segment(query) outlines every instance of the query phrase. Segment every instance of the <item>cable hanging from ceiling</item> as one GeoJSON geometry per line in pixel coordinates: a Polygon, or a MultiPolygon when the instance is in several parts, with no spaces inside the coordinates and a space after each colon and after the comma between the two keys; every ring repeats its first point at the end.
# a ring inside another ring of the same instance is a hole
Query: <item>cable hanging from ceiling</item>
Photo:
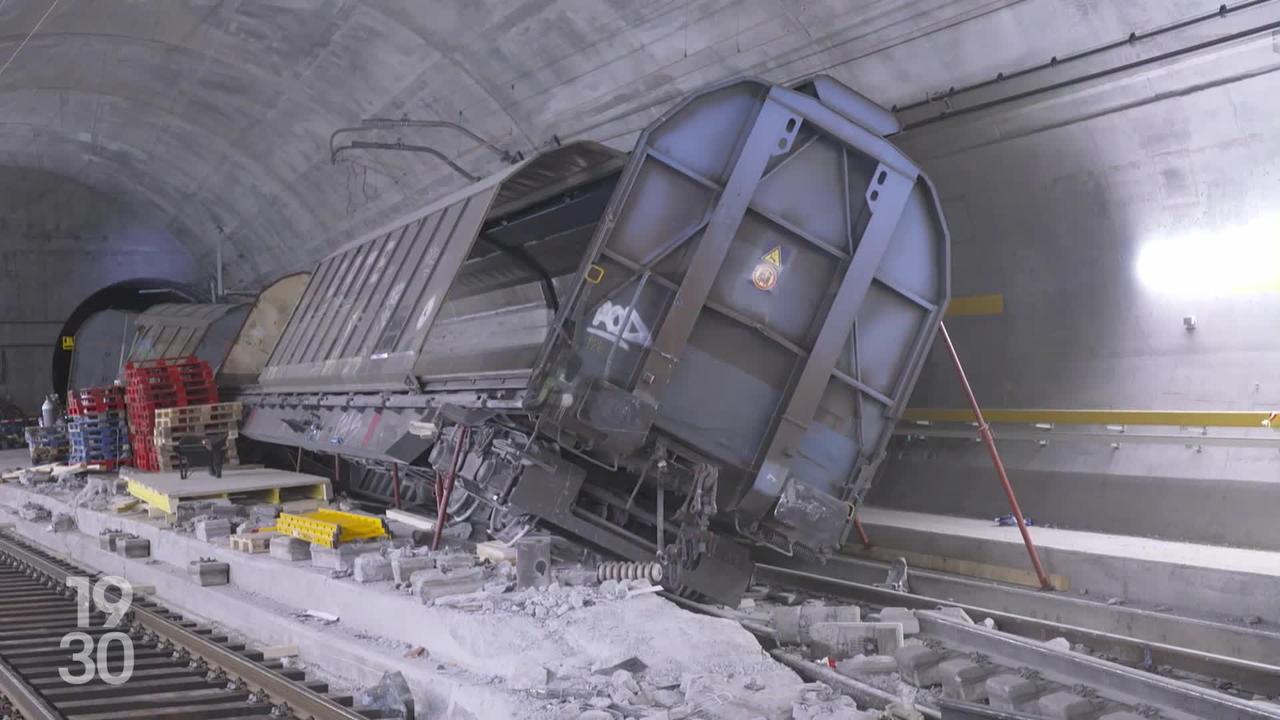
{"type": "Polygon", "coordinates": [[[443,128],[462,133],[479,145],[485,147],[509,164],[514,164],[523,160],[523,154],[502,149],[464,126],[453,122],[437,120],[416,120],[405,116],[399,119],[383,118],[366,118],[357,126],[339,128],[332,133],[330,139],[331,164],[336,164],[338,155],[348,150],[394,150],[429,154],[443,162],[451,169],[472,183],[482,179],[464,168],[443,152],[432,146],[406,143],[398,137],[394,142],[366,140],[353,140],[341,147],[336,144],[340,135],[355,133],[365,133],[396,128],[443,128]]]}

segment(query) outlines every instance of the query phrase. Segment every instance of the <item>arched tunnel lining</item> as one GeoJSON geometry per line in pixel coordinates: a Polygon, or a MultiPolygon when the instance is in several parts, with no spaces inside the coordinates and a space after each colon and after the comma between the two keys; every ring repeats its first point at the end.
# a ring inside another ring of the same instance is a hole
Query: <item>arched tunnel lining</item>
{"type": "Polygon", "coordinates": [[[157,304],[198,302],[202,299],[199,293],[189,286],[167,280],[152,278],[140,278],[108,285],[90,295],[79,304],[62,325],[52,358],[52,390],[60,397],[65,397],[69,384],[73,351],[64,347],[60,339],[74,336],[83,324],[96,313],[108,310],[117,310],[131,312],[142,312],[157,304]]]}

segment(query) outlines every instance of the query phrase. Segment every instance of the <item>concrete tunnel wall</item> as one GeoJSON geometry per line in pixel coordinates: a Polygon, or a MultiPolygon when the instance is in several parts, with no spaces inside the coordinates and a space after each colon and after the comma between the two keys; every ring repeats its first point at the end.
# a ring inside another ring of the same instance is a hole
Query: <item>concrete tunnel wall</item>
{"type": "MultiPolygon", "coordinates": [[[[1135,95],[1117,103],[1128,108],[1109,112],[1084,99],[1017,137],[993,142],[978,141],[977,120],[926,127],[903,138],[903,146],[922,160],[941,190],[953,234],[955,295],[1003,294],[1004,313],[947,321],[980,401],[990,408],[1053,408],[1169,410],[1277,410],[1280,406],[1280,141],[1273,129],[1280,79],[1268,73],[1203,87],[1150,103],[1135,95]],[[1184,316],[1196,317],[1195,330],[1184,327],[1184,316]]],[[[1280,450],[1201,446],[1190,429],[1185,444],[1151,445],[1065,440],[1044,432],[1047,448],[1022,439],[1000,442],[1024,511],[1040,522],[1085,529],[1280,549],[1280,527],[1272,519],[1280,497],[1280,450]]],[[[869,499],[872,504],[973,517],[995,517],[1009,510],[984,449],[970,441],[930,439],[898,451],[869,499]]],[[[915,407],[966,407],[950,362],[936,346],[911,403],[915,407]]],[[[1244,434],[1280,439],[1276,431],[1259,428],[1244,434]]],[[[1135,432],[1178,432],[1173,428],[1131,428],[1135,432]]]]}
{"type": "MultiPolygon", "coordinates": [[[[687,91],[743,73],[783,82],[825,71],[887,106],[911,102],[1217,8],[1216,0],[1143,0],[1107,4],[1041,0],[938,0],[780,3],[773,0],[462,2],[276,2],[61,3],[42,21],[48,2],[11,0],[0,6],[0,57],[7,57],[41,24],[0,78],[0,161],[6,181],[0,318],[42,324],[0,325],[5,343],[50,344],[64,315],[100,286],[146,274],[207,286],[219,237],[225,242],[228,286],[251,289],[312,263],[351,237],[466,182],[429,156],[396,152],[352,152],[330,164],[329,133],[372,116],[459,121],[506,151],[532,153],[559,140],[593,139],[627,149],[638,131],[687,91]],[[43,201],[14,204],[25,187],[46,188],[43,201]]],[[[1148,240],[1200,232],[1214,237],[1275,207],[1275,79],[1260,65],[1254,78],[1146,103],[1138,86],[1130,110],[1044,120],[1039,129],[992,141],[973,128],[948,123],[908,133],[900,141],[934,176],[953,227],[955,293],[1003,293],[1007,308],[1002,316],[956,319],[951,325],[982,400],[991,407],[1254,408],[1279,404],[1274,290],[1189,299],[1150,292],[1132,273],[1137,251],[1148,240]],[[1200,319],[1194,334],[1181,329],[1187,313],[1200,319]]],[[[1169,535],[1168,526],[1229,541],[1264,542],[1258,536],[1225,531],[1219,512],[1268,500],[1278,460],[1273,454],[1251,451],[1086,447],[1054,443],[1044,449],[1007,447],[1028,510],[1056,523],[1112,525],[1169,535]],[[1184,477],[1196,496],[1121,480],[1130,476],[1184,477]],[[1170,500],[1159,512],[1129,501],[1154,495],[1170,500]],[[1098,499],[1063,517],[1066,497],[1098,499]],[[1118,489],[1127,501],[1105,500],[1118,489]]],[[[962,443],[893,458],[874,500],[981,517],[1001,511],[980,457],[962,443]]],[[[16,347],[3,351],[0,390],[32,410],[47,386],[48,349],[16,347]]],[[[377,133],[373,139],[430,144],[481,176],[504,166],[499,156],[452,132],[432,130],[377,133]]],[[[914,404],[958,407],[949,370],[935,353],[914,404]]],[[[1021,110],[1011,106],[984,121],[1001,124],[1021,110]]]]}
{"type": "Polygon", "coordinates": [[[62,324],[84,298],[108,285],[145,276],[170,278],[182,283],[194,277],[191,256],[157,220],[117,199],[62,175],[26,168],[0,167],[0,403],[9,402],[29,413],[37,410],[51,387],[51,358],[62,324]]]}
{"type": "MultiPolygon", "coordinates": [[[[456,121],[508,152],[531,153],[560,141],[590,139],[629,149],[637,132],[688,91],[740,74],[786,83],[819,71],[832,74],[886,106],[905,102],[1126,34],[1217,7],[1202,0],[1144,0],[1103,7],[1048,0],[901,0],[849,3],[838,0],[810,0],[800,6],[769,0],[642,0],[550,0],[513,4],[486,0],[421,3],[342,0],[307,4],[284,0],[232,3],[202,0],[156,3],[108,3],[11,0],[0,5],[0,58],[16,54],[0,78],[0,165],[72,178],[153,219],[150,227],[174,239],[191,256],[196,287],[207,287],[217,243],[223,241],[228,287],[253,290],[289,272],[304,269],[354,236],[466,183],[427,155],[401,152],[350,152],[330,164],[329,135],[368,116],[456,121]]],[[[456,133],[443,130],[396,130],[365,138],[432,145],[478,176],[502,168],[502,158],[456,133]]],[[[97,287],[61,286],[37,319],[56,320],[97,287]]],[[[34,350],[9,359],[10,374],[43,382],[44,352],[34,350]]]]}

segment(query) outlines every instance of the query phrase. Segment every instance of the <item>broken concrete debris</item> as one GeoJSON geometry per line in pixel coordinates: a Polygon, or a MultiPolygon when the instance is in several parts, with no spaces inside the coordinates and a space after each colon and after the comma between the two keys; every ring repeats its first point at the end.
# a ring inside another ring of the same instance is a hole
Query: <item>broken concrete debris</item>
{"type": "Polygon", "coordinates": [[[772,623],[778,634],[778,642],[786,644],[807,644],[810,640],[810,629],[814,624],[829,622],[845,622],[856,623],[861,621],[861,607],[854,605],[830,606],[816,601],[796,606],[781,606],[773,608],[771,612],[772,623]]]}
{"type": "Polygon", "coordinates": [[[227,518],[205,517],[194,521],[196,538],[206,542],[212,542],[231,536],[231,522],[227,518]]]}
{"type": "Polygon", "coordinates": [[[283,535],[276,535],[269,540],[269,553],[271,557],[293,562],[309,560],[311,556],[311,544],[303,540],[283,535]]]}
{"type": "Polygon", "coordinates": [[[313,566],[333,570],[352,570],[356,558],[367,553],[379,553],[383,548],[382,544],[377,542],[368,542],[366,543],[346,543],[333,548],[312,543],[310,547],[310,555],[313,566]]]}
{"type": "Polygon", "coordinates": [[[450,571],[437,567],[414,572],[410,577],[413,595],[424,602],[428,602],[451,595],[458,595],[476,592],[485,585],[486,580],[482,568],[473,568],[450,571]]]}
{"type": "MultiPolygon", "coordinates": [[[[284,535],[256,532],[240,540],[261,540],[268,553],[251,556],[210,549],[219,558],[203,558],[185,567],[193,582],[202,586],[229,585],[231,565],[249,567],[306,560],[343,582],[363,584],[358,592],[397,593],[446,613],[456,612],[511,617],[494,619],[524,633],[577,634],[572,646],[615,644],[625,650],[604,664],[543,655],[503,667],[482,680],[529,701],[545,703],[546,717],[646,718],[653,720],[696,718],[802,717],[827,720],[863,716],[853,702],[822,686],[804,684],[790,671],[761,653],[748,671],[719,667],[711,652],[723,652],[727,663],[741,663],[745,653],[760,653],[757,642],[738,627],[738,645],[723,643],[728,629],[705,617],[706,634],[691,638],[679,632],[670,639],[671,648],[657,648],[657,657],[682,657],[681,670],[673,672],[660,661],[651,667],[631,653],[639,652],[650,659],[660,642],[647,637],[643,648],[626,645],[639,634],[632,627],[670,627],[674,616],[689,614],[663,599],[649,596],[662,588],[646,579],[600,579],[594,555],[565,549],[561,541],[538,535],[527,536],[513,545],[471,542],[471,526],[460,522],[439,551],[405,545],[405,534],[391,540],[346,542],[331,548],[284,535]],[[662,607],[663,615],[647,614],[662,607]]],[[[143,506],[128,515],[116,514],[110,497],[102,509],[110,515],[96,542],[100,550],[131,558],[147,558],[157,537],[147,532],[147,540],[117,528],[139,521],[155,526],[169,525],[200,540],[229,547],[231,532],[272,526],[278,506],[268,504],[240,505],[224,500],[183,502],[174,513],[156,512],[154,522],[141,518],[143,506]]],[[[814,627],[824,639],[822,623],[862,622],[863,612],[858,607],[810,604],[794,610],[797,636],[802,615],[807,642],[814,627]]],[[[323,610],[303,611],[300,603],[284,612],[311,623],[317,631],[361,635],[356,619],[327,612],[339,607],[325,602],[323,610]]],[[[436,666],[454,663],[449,650],[412,638],[394,648],[395,656],[436,666]]],[[[360,694],[362,705],[376,706],[382,717],[406,717],[386,679],[360,694]]],[[[873,673],[882,669],[888,648],[879,656],[864,656],[865,646],[858,645],[857,657],[844,658],[844,670],[873,673]]],[[[754,601],[743,604],[743,611],[770,613],[754,601]]],[[[226,594],[260,592],[246,582],[226,594]]],[[[287,569],[287,574],[325,575],[307,568],[287,569]]]]}
{"type": "Polygon", "coordinates": [[[338,615],[318,610],[306,610],[301,616],[317,620],[325,624],[333,624],[339,622],[340,618],[338,615]]]}
{"type": "Polygon", "coordinates": [[[920,625],[914,611],[901,607],[886,607],[881,609],[877,616],[879,622],[896,623],[901,625],[904,636],[911,636],[920,634],[920,625]]]}
{"type": "Polygon", "coordinates": [[[50,528],[53,532],[67,532],[75,529],[76,525],[74,517],[67,513],[57,513],[53,516],[50,528]]]}
{"type": "Polygon", "coordinates": [[[414,555],[402,553],[390,556],[392,579],[396,584],[408,583],[413,573],[423,570],[436,567],[436,559],[428,555],[414,555]]]}
{"type": "Polygon", "coordinates": [[[46,507],[30,502],[28,502],[20,508],[18,514],[24,520],[30,522],[42,522],[50,519],[52,514],[46,507]]]}
{"type": "Polygon", "coordinates": [[[896,623],[874,622],[825,622],[814,624],[809,630],[810,638],[809,645],[815,654],[830,657],[849,657],[856,654],[893,654],[904,645],[903,625],[896,623]]]}
{"type": "Polygon", "coordinates": [[[376,685],[356,693],[355,704],[365,712],[375,711],[377,717],[387,720],[413,720],[415,716],[415,705],[411,689],[401,672],[385,673],[376,685]]]}
{"type": "Polygon", "coordinates": [[[393,577],[391,560],[381,553],[368,553],[357,556],[353,562],[353,575],[356,582],[367,583],[391,580],[393,577]]]}
{"type": "Polygon", "coordinates": [[[862,675],[878,673],[891,673],[897,671],[898,667],[897,661],[892,655],[857,655],[838,661],[835,667],[836,671],[850,677],[857,677],[862,675]]]}

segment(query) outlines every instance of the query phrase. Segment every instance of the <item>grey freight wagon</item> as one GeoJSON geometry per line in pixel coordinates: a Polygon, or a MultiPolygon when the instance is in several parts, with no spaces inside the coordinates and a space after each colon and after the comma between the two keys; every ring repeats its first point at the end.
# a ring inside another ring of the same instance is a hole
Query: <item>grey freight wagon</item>
{"type": "Polygon", "coordinates": [[[663,561],[671,585],[731,600],[749,580],[748,545],[826,553],[844,542],[853,511],[875,474],[949,299],[947,230],[933,189],[916,165],[885,139],[898,128],[891,114],[822,75],[791,89],[747,78],[689,95],[643,132],[629,156],[586,142],[558,147],[474,184],[339,250],[318,265],[257,382],[241,394],[251,408],[244,433],[254,439],[343,455],[376,469],[399,463],[456,478],[455,508],[489,513],[493,532],[510,537],[538,519],[623,558],[663,561]]]}

